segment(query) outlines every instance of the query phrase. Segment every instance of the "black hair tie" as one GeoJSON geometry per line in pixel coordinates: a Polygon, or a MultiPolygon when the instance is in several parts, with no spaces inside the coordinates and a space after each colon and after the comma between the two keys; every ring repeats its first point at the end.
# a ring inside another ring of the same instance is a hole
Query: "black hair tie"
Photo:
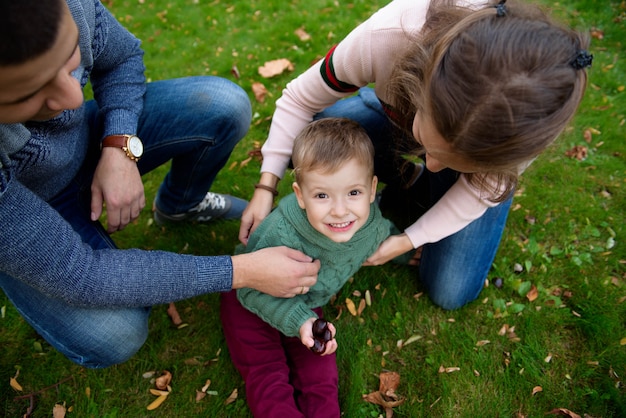
{"type": "Polygon", "coordinates": [[[570,64],[574,69],[579,70],[589,67],[591,67],[593,59],[593,55],[588,53],[586,50],[578,50],[576,56],[570,64]]]}
{"type": "Polygon", "coordinates": [[[505,5],[506,0],[500,0],[500,1],[497,5],[493,6],[496,8],[496,16],[499,17],[504,17],[506,14],[507,13],[505,5]]]}

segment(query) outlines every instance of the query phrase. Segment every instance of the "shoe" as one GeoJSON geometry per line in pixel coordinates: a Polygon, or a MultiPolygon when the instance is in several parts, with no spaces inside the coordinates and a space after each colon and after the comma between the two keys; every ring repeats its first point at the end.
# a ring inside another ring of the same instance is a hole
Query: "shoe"
{"type": "Polygon", "coordinates": [[[248,203],[247,201],[233,196],[208,192],[200,203],[185,213],[177,214],[167,214],[161,211],[155,203],[154,208],[154,219],[158,224],[162,224],[166,222],[179,222],[183,221],[192,222],[206,222],[220,219],[224,220],[241,218],[242,214],[248,203]]]}

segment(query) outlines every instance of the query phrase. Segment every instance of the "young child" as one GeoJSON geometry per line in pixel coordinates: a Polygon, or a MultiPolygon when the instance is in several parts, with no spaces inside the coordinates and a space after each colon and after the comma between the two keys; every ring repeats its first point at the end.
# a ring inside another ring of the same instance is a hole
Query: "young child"
{"type": "Polygon", "coordinates": [[[375,202],[377,179],[373,172],[373,147],[365,131],[355,122],[346,119],[330,118],[313,122],[305,128],[295,140],[293,154],[295,181],[292,186],[294,193],[281,200],[277,209],[270,214],[250,237],[245,251],[253,251],[260,248],[283,245],[300,250],[321,262],[317,283],[312,288],[302,288],[300,295],[290,299],[276,298],[249,288],[222,295],[221,316],[224,332],[233,362],[245,381],[247,402],[255,417],[339,417],[338,376],[334,353],[337,347],[334,326],[329,325],[332,336],[321,356],[310,350],[314,343],[312,327],[316,319],[322,316],[321,308],[343,285],[390,234],[391,223],[383,218],[375,202]]]}

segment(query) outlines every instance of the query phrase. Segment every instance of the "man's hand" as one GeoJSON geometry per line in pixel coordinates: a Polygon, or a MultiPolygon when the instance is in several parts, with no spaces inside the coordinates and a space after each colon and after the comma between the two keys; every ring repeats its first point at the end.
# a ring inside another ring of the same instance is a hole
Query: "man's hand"
{"type": "Polygon", "coordinates": [[[381,265],[389,261],[398,256],[410,251],[413,247],[411,242],[406,234],[403,233],[398,235],[393,235],[387,238],[371,256],[366,261],[363,265],[368,266],[381,265]]]}
{"type": "Polygon", "coordinates": [[[103,204],[106,205],[107,215],[107,232],[112,233],[121,230],[138,217],[145,204],[144,188],[139,171],[135,162],[129,159],[122,149],[105,147],[102,152],[91,186],[92,197],[91,202],[91,218],[94,222],[99,219],[103,210],[103,204]]]}
{"type": "Polygon", "coordinates": [[[233,289],[248,287],[276,297],[292,297],[298,294],[306,293],[316,282],[320,264],[320,260],[315,260],[299,251],[282,246],[261,249],[251,253],[236,255],[231,257],[233,265],[233,289]]]}
{"type": "MultiPolygon", "coordinates": [[[[301,326],[299,331],[302,344],[310,349],[315,344],[315,340],[313,334],[313,325],[317,319],[313,317],[310,318],[301,326]]],[[[328,322],[328,328],[331,332],[332,339],[325,342],[325,349],[323,353],[320,353],[320,355],[328,355],[334,353],[337,349],[338,345],[335,337],[336,333],[336,329],[332,323],[328,322]]]]}

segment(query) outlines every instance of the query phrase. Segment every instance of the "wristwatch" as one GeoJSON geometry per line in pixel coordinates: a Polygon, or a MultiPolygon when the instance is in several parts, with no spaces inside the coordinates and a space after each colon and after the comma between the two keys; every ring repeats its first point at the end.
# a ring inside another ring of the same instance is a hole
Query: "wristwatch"
{"type": "Polygon", "coordinates": [[[102,147],[112,147],[121,148],[131,160],[137,162],[143,154],[143,144],[141,140],[135,135],[111,135],[104,138],[102,142],[102,147]]]}

